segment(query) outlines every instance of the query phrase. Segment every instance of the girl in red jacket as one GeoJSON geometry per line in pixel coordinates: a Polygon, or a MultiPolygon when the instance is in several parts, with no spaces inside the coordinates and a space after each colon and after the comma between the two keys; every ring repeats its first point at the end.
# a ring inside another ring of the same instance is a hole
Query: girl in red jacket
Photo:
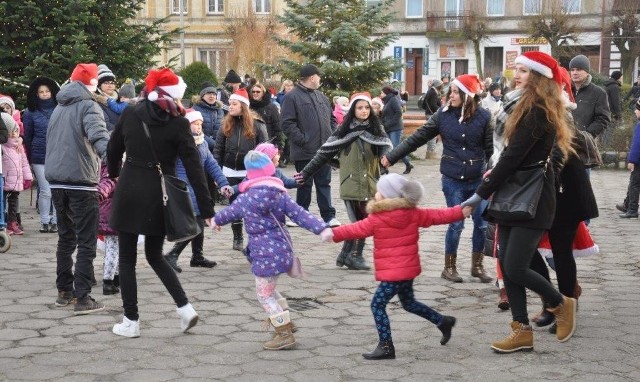
{"type": "Polygon", "coordinates": [[[423,194],[423,189],[420,183],[406,178],[398,174],[392,173],[382,176],[378,182],[374,201],[370,202],[367,207],[368,217],[355,223],[333,228],[333,242],[339,242],[345,240],[363,239],[370,236],[374,236],[374,260],[376,280],[381,281],[370,304],[379,336],[378,346],[373,352],[362,355],[366,359],[395,359],[395,350],[393,345],[389,320],[385,309],[388,302],[397,294],[404,309],[428,320],[437,326],[443,334],[440,342],[443,346],[449,341],[456,319],[451,316],[444,316],[433,309],[414,299],[413,281],[421,272],[420,258],[418,252],[419,228],[442,224],[448,224],[470,216],[471,208],[457,206],[448,208],[428,209],[416,207],[423,194]]]}

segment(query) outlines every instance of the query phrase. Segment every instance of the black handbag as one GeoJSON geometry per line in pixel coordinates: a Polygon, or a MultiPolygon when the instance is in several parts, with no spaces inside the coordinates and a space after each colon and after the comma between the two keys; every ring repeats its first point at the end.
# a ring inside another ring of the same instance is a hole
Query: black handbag
{"type": "Polygon", "coordinates": [[[538,205],[544,185],[546,176],[546,171],[550,158],[545,161],[542,161],[536,164],[519,169],[503,182],[498,189],[493,194],[485,213],[491,217],[500,220],[506,220],[510,221],[535,219],[538,205]]]}
{"type": "Polygon", "coordinates": [[[149,140],[154,159],[160,178],[162,192],[163,210],[165,229],[165,233],[168,241],[173,242],[180,242],[189,240],[198,235],[201,231],[197,221],[186,182],[174,176],[163,174],[160,163],[155,154],[147,125],[143,121],[143,127],[146,135],[149,140]]]}

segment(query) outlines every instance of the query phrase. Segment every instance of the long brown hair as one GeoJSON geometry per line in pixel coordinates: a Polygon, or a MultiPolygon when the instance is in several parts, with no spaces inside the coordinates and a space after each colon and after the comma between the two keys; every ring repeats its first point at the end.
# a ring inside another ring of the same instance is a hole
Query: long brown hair
{"type": "MultiPolygon", "coordinates": [[[[464,112],[462,121],[468,121],[472,118],[479,106],[481,100],[479,96],[471,96],[463,92],[458,86],[458,88],[462,103],[464,112]]],[[[453,90],[451,84],[447,91],[446,98],[450,108],[451,107],[449,98],[453,90]]],[[[453,84],[452,85],[457,86],[453,84]]]]}
{"type": "Polygon", "coordinates": [[[223,133],[227,138],[231,136],[235,125],[235,120],[238,119],[242,122],[242,130],[245,137],[249,139],[253,139],[256,135],[256,133],[254,121],[257,116],[255,112],[251,111],[247,105],[241,102],[241,108],[242,112],[240,116],[232,116],[229,114],[226,115],[223,121],[223,125],[222,129],[223,133]]]}
{"type": "Polygon", "coordinates": [[[533,107],[539,107],[545,112],[547,120],[551,127],[555,129],[556,137],[556,143],[566,158],[569,153],[575,150],[570,146],[573,138],[573,131],[569,124],[567,114],[562,97],[562,91],[558,84],[553,80],[541,75],[537,71],[530,70],[528,81],[521,98],[516,104],[512,112],[506,120],[504,135],[507,141],[513,136],[520,122],[533,107]]]}

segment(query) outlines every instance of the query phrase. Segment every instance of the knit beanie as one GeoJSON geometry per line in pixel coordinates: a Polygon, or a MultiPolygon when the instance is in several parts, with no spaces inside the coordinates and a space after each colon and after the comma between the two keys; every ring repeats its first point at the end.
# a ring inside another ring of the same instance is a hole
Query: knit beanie
{"type": "Polygon", "coordinates": [[[130,99],[135,98],[135,82],[131,78],[127,78],[124,83],[121,87],[118,92],[121,97],[130,99]]]}
{"type": "Polygon", "coordinates": [[[617,81],[618,80],[622,77],[622,72],[617,70],[611,73],[611,78],[612,78],[617,81]]]}
{"type": "Polygon", "coordinates": [[[265,153],[254,150],[250,150],[244,157],[244,163],[247,174],[247,179],[253,179],[261,177],[272,176],[275,174],[275,166],[272,161],[265,153]]]}
{"type": "Polygon", "coordinates": [[[570,61],[569,65],[569,69],[578,68],[576,69],[581,69],[588,72],[590,71],[590,62],[588,58],[586,56],[582,55],[578,55],[573,58],[570,61]]]}
{"type": "Polygon", "coordinates": [[[261,143],[255,147],[255,151],[257,151],[265,154],[271,159],[277,155],[279,151],[278,152],[278,148],[274,145],[270,143],[261,143]]]}
{"type": "Polygon", "coordinates": [[[299,73],[299,78],[305,78],[310,77],[313,75],[317,75],[321,76],[322,74],[318,67],[312,64],[305,64],[300,68],[299,73]]]}
{"type": "Polygon", "coordinates": [[[0,107],[2,104],[6,104],[9,105],[11,109],[11,112],[12,114],[15,110],[15,104],[13,100],[10,96],[2,94],[0,94],[0,107]]]}
{"type": "Polygon", "coordinates": [[[413,205],[417,205],[423,196],[424,190],[422,184],[416,181],[407,179],[401,175],[394,173],[389,173],[381,176],[377,184],[377,191],[385,198],[403,198],[413,205]]]}
{"type": "Polygon", "coordinates": [[[204,97],[205,94],[212,93],[217,94],[217,90],[213,83],[206,81],[208,82],[204,82],[201,86],[201,90],[199,93],[200,98],[204,97]]]}
{"type": "Polygon", "coordinates": [[[115,76],[111,70],[104,64],[102,64],[98,66],[98,88],[103,83],[107,81],[115,81],[115,76]]]}
{"type": "Polygon", "coordinates": [[[10,134],[19,130],[19,128],[12,116],[6,113],[1,112],[3,113],[0,113],[0,118],[2,118],[2,121],[6,126],[8,133],[9,134],[10,134]]]}
{"type": "Polygon", "coordinates": [[[242,83],[242,81],[239,75],[232,69],[228,71],[228,72],[224,79],[224,82],[228,84],[242,83]]]}
{"type": "Polygon", "coordinates": [[[185,114],[185,118],[187,118],[191,124],[192,123],[198,120],[203,121],[203,117],[201,112],[194,109],[187,109],[185,114]]]}

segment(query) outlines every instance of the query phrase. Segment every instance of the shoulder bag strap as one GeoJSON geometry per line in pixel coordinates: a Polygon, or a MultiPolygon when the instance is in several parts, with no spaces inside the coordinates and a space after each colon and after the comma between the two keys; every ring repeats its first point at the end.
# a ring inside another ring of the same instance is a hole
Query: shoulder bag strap
{"type": "Polygon", "coordinates": [[[165,206],[167,205],[168,197],[166,190],[165,179],[161,167],[160,163],[157,158],[150,135],[147,124],[143,120],[142,123],[145,134],[148,139],[150,147],[155,163],[157,169],[160,177],[161,183],[163,205],[165,206]]]}

